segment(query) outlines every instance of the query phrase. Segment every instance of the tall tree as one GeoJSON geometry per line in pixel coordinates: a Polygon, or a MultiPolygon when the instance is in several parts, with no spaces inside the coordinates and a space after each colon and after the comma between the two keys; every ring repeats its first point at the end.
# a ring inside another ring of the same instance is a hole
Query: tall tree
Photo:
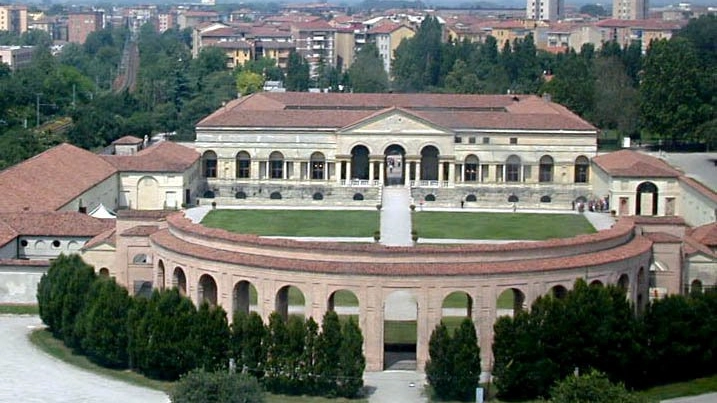
{"type": "Polygon", "coordinates": [[[422,91],[440,85],[443,47],[442,38],[442,27],[436,18],[429,16],[423,20],[420,27],[415,36],[409,39],[405,39],[400,43],[395,52],[392,71],[397,88],[405,92],[422,91]]]}
{"type": "Polygon", "coordinates": [[[341,359],[341,351],[342,343],[341,326],[338,315],[333,311],[327,311],[322,320],[322,328],[318,343],[317,372],[319,379],[319,385],[325,395],[332,396],[337,396],[337,383],[340,375],[338,362],[339,363],[341,359]]]}
{"type": "Polygon", "coordinates": [[[684,38],[677,37],[670,40],[653,41],[645,58],[642,82],[640,88],[642,121],[646,130],[656,137],[671,144],[693,140],[695,128],[712,117],[713,106],[701,98],[701,87],[704,83],[699,61],[691,43],[684,38]]]}
{"type": "Polygon", "coordinates": [[[338,395],[349,398],[356,397],[360,392],[363,386],[363,375],[366,361],[363,352],[363,337],[359,326],[353,318],[350,318],[342,324],[341,335],[342,336],[339,360],[340,376],[338,390],[338,395]]]}
{"type": "Polygon", "coordinates": [[[448,398],[451,393],[452,384],[451,373],[451,368],[453,364],[450,353],[451,341],[450,335],[444,322],[442,320],[432,332],[429,341],[429,360],[426,364],[426,376],[429,383],[438,397],[443,398],[448,398]]]}
{"type": "Polygon", "coordinates": [[[286,89],[289,91],[296,91],[303,92],[308,91],[310,80],[310,71],[308,63],[300,54],[295,51],[292,51],[289,56],[287,63],[286,84],[286,89]]]}
{"type": "Polygon", "coordinates": [[[196,362],[196,366],[208,370],[219,370],[228,367],[228,356],[229,344],[231,336],[226,314],[223,308],[219,306],[210,306],[206,301],[200,305],[196,315],[191,333],[191,347],[195,349],[196,362]]]}
{"type": "Polygon", "coordinates": [[[475,326],[469,318],[465,318],[454,332],[450,350],[453,363],[452,370],[453,387],[452,388],[452,397],[462,400],[470,400],[474,395],[477,386],[478,388],[481,371],[480,349],[478,343],[475,326]]]}
{"type": "Polygon", "coordinates": [[[374,44],[367,44],[357,53],[356,59],[348,71],[350,85],[352,90],[357,93],[378,93],[387,92],[389,85],[388,76],[384,68],[382,60],[379,55],[378,50],[374,44]]]}

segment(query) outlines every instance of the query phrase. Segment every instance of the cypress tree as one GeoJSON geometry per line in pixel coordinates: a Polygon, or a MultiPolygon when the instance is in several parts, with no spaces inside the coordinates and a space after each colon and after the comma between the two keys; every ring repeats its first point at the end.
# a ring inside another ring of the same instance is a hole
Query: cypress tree
{"type": "Polygon", "coordinates": [[[242,341],[242,363],[249,373],[259,378],[263,377],[266,360],[266,351],[265,340],[267,336],[267,330],[260,316],[255,312],[250,312],[248,317],[245,323],[243,333],[244,337],[242,341]]]}
{"type": "Polygon", "coordinates": [[[338,315],[333,311],[327,311],[323,318],[322,325],[322,331],[318,340],[319,352],[317,358],[317,374],[319,387],[325,395],[332,396],[336,396],[337,392],[337,382],[339,374],[339,369],[337,364],[340,362],[341,336],[341,326],[338,315]]]}
{"type": "Polygon", "coordinates": [[[450,351],[451,360],[454,364],[450,367],[452,386],[450,396],[458,400],[469,401],[474,395],[475,389],[479,384],[481,369],[480,352],[474,324],[469,318],[465,318],[454,332],[451,342],[450,351]]]}
{"type": "Polygon", "coordinates": [[[287,335],[286,324],[283,317],[277,311],[270,314],[266,337],[266,363],[265,368],[264,383],[268,390],[276,392],[282,392],[285,386],[284,377],[285,366],[287,354],[287,335]]]}
{"type": "Polygon", "coordinates": [[[453,364],[451,361],[450,351],[451,339],[449,333],[445,325],[442,320],[432,332],[429,341],[429,360],[426,364],[426,375],[429,383],[438,397],[443,398],[449,397],[451,392],[451,368],[453,364]]]}
{"type": "Polygon", "coordinates": [[[76,348],[80,348],[80,338],[79,331],[76,327],[76,322],[79,314],[84,307],[87,292],[96,278],[93,267],[86,264],[79,255],[70,255],[68,265],[66,269],[70,271],[67,277],[67,282],[62,293],[62,311],[60,328],[63,340],[68,347],[76,348]]]}
{"type": "Polygon", "coordinates": [[[319,327],[315,320],[311,317],[305,321],[305,329],[304,348],[302,360],[304,367],[304,371],[306,376],[304,380],[305,386],[305,391],[309,394],[316,394],[320,391],[317,387],[317,361],[319,352],[318,349],[318,331],[319,327]]]}
{"type": "Polygon", "coordinates": [[[363,375],[366,361],[363,352],[363,337],[360,328],[354,319],[350,318],[349,320],[343,323],[341,331],[341,344],[339,362],[340,373],[339,378],[338,395],[349,398],[355,397],[360,393],[363,386],[363,375]]]}
{"type": "Polygon", "coordinates": [[[193,323],[192,333],[193,345],[195,349],[196,366],[210,371],[228,367],[228,353],[231,336],[225,310],[218,306],[211,306],[205,302],[200,305],[197,312],[195,321],[193,323]]]}

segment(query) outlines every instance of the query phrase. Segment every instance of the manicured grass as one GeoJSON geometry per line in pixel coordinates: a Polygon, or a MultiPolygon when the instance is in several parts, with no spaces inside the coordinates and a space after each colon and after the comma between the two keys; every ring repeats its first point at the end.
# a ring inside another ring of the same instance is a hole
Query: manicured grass
{"type": "Polygon", "coordinates": [[[30,341],[41,350],[50,355],[60,360],[72,365],[102,376],[109,377],[139,386],[168,392],[172,388],[172,383],[153,380],[147,378],[137,373],[127,370],[117,370],[105,368],[97,365],[88,360],[85,356],[72,353],[71,349],[67,348],[61,340],[55,339],[49,331],[42,329],[38,329],[33,331],[29,336],[30,341]]]}
{"type": "MultiPolygon", "coordinates": [[[[583,215],[571,214],[498,213],[467,212],[419,212],[412,214],[413,228],[420,238],[456,239],[535,240],[570,237],[580,234],[596,232],[583,215]]],[[[221,228],[235,232],[269,236],[363,237],[371,237],[379,225],[377,212],[371,211],[301,210],[213,210],[203,219],[202,224],[214,228],[221,228]]]]}
{"type": "MultiPolygon", "coordinates": [[[[162,391],[168,393],[172,388],[175,383],[152,380],[134,372],[127,370],[114,370],[105,368],[97,365],[89,361],[86,357],[75,354],[62,343],[62,341],[55,339],[48,330],[39,329],[32,332],[29,336],[30,341],[41,350],[50,355],[60,360],[93,373],[136,385],[162,391]]],[[[366,399],[346,399],[342,398],[330,399],[320,397],[276,395],[265,392],[265,402],[271,403],[366,403],[366,399]]]]}
{"type": "Polygon", "coordinates": [[[356,307],[359,305],[358,298],[351,291],[343,290],[339,290],[334,293],[334,306],[351,307],[356,307]]]}
{"type": "Polygon", "coordinates": [[[717,392],[717,375],[711,376],[713,377],[702,378],[690,381],[658,386],[638,393],[652,400],[657,401],[685,396],[693,396],[708,393],[717,392]]]}
{"type": "Polygon", "coordinates": [[[510,290],[504,290],[499,296],[497,300],[497,309],[514,309],[514,302],[515,298],[513,292],[510,290]]]}
{"type": "Polygon", "coordinates": [[[302,210],[213,210],[203,219],[202,224],[209,227],[220,228],[235,232],[262,235],[285,236],[355,237],[372,237],[379,226],[378,217],[378,212],[374,211],[302,210]]]}
{"type": "Polygon", "coordinates": [[[417,341],[417,321],[384,321],[384,344],[415,344],[417,341]]]}
{"type": "Polygon", "coordinates": [[[526,240],[543,240],[553,238],[565,238],[587,233],[592,233],[596,231],[586,218],[578,214],[501,213],[469,212],[419,212],[413,214],[413,228],[420,238],[461,239],[526,240]]]}
{"type": "Polygon", "coordinates": [[[441,308],[466,308],[468,303],[468,295],[463,292],[454,292],[445,297],[441,308]]]}
{"type": "Polygon", "coordinates": [[[39,315],[39,310],[38,306],[34,304],[30,305],[20,304],[0,304],[0,314],[28,315],[39,315]]]}

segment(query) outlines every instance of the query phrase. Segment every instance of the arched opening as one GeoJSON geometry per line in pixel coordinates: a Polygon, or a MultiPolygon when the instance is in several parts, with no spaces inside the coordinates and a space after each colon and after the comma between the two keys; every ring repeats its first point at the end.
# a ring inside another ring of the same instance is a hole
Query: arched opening
{"type": "Polygon", "coordinates": [[[421,169],[421,179],[425,180],[434,181],[440,180],[439,177],[439,167],[438,169],[439,161],[439,151],[436,147],[428,145],[424,147],[421,151],[421,161],[420,165],[421,169]]]}
{"type": "Polygon", "coordinates": [[[209,274],[205,274],[200,277],[198,284],[197,295],[197,300],[200,304],[206,302],[212,306],[217,306],[217,286],[215,281],[213,277],[209,274]]]}
{"type": "Polygon", "coordinates": [[[164,205],[162,198],[164,193],[160,188],[159,182],[153,176],[144,176],[137,183],[137,209],[143,210],[147,210],[160,208],[164,205]]]}
{"type": "Polygon", "coordinates": [[[364,198],[363,194],[359,193],[355,193],[353,196],[353,200],[356,201],[363,201],[364,199],[364,198]]]}
{"type": "Polygon", "coordinates": [[[653,182],[644,182],[637,186],[636,197],[636,208],[635,206],[636,215],[657,215],[658,197],[658,188],[653,182]]]}
{"type": "Polygon", "coordinates": [[[109,269],[105,267],[104,267],[99,270],[99,275],[102,277],[109,277],[110,273],[109,274],[109,269]]]}
{"type": "Polygon", "coordinates": [[[202,156],[202,172],[205,178],[217,178],[217,156],[215,152],[211,151],[206,151],[202,156]]]}
{"type": "Polygon", "coordinates": [[[359,301],[356,295],[352,291],[341,289],[330,294],[328,301],[328,310],[336,312],[340,319],[345,319],[354,318],[358,324],[359,314],[359,301]]]}
{"type": "Polygon", "coordinates": [[[164,264],[162,260],[159,260],[157,268],[156,282],[156,286],[159,290],[163,290],[165,287],[165,268],[164,264]]]}
{"type": "Polygon", "coordinates": [[[474,155],[470,155],[466,157],[464,164],[464,182],[474,182],[478,181],[479,164],[479,159],[474,155]]]}
{"type": "Polygon", "coordinates": [[[511,203],[515,203],[519,202],[519,198],[515,195],[510,195],[508,198],[508,202],[511,203]]]}
{"type": "Polygon", "coordinates": [[[517,313],[525,309],[525,295],[520,289],[514,288],[510,288],[503,291],[498,297],[496,303],[496,317],[505,316],[513,316],[517,313]]]}
{"type": "Polygon", "coordinates": [[[566,296],[568,291],[567,288],[561,285],[557,285],[553,287],[552,287],[550,291],[551,295],[555,298],[558,299],[562,299],[566,296]]]}
{"type": "Polygon", "coordinates": [[[250,178],[251,170],[251,157],[249,153],[245,151],[242,151],[237,154],[236,161],[236,178],[242,179],[246,179],[250,178]]]}
{"type": "Polygon", "coordinates": [[[385,183],[388,185],[404,185],[405,166],[404,161],[405,152],[404,148],[399,145],[394,144],[388,147],[387,147],[384,153],[385,159],[385,183]]]}
{"type": "Polygon", "coordinates": [[[233,305],[233,312],[240,312],[248,314],[250,312],[258,312],[258,295],[255,286],[247,281],[238,281],[233,288],[233,299],[232,297],[233,305]]]}
{"type": "Polygon", "coordinates": [[[134,265],[146,264],[150,263],[149,259],[147,255],[143,253],[138,254],[134,255],[132,262],[134,265]]]}
{"type": "Polygon", "coordinates": [[[275,151],[270,154],[269,159],[269,173],[270,179],[284,179],[284,157],[282,153],[277,151],[275,151]]]}
{"type": "Polygon", "coordinates": [[[505,170],[506,168],[505,181],[508,182],[520,182],[521,160],[517,155],[510,155],[506,161],[506,165],[505,170]]]}
{"type": "Polygon", "coordinates": [[[602,287],[605,285],[599,280],[593,280],[590,284],[590,286],[595,287],[602,287]]]}
{"type": "Polygon", "coordinates": [[[270,199],[273,200],[281,200],[282,198],[282,196],[280,192],[272,192],[270,195],[270,199]]]}
{"type": "Polygon", "coordinates": [[[543,195],[545,196],[541,196],[540,201],[542,203],[551,203],[552,200],[550,196],[548,195],[543,195]]]}
{"type": "Polygon", "coordinates": [[[458,328],[462,320],[467,317],[471,319],[472,315],[473,300],[468,293],[461,291],[454,291],[445,297],[442,303],[442,310],[441,315],[443,323],[446,325],[450,333],[452,333],[454,329],[458,328]]]}
{"type": "Polygon", "coordinates": [[[384,306],[384,369],[416,370],[417,327],[418,305],[414,296],[409,291],[396,291],[389,294],[386,298],[384,306]]]}
{"type": "Polygon", "coordinates": [[[209,190],[208,190],[204,192],[203,195],[204,198],[215,198],[215,193],[213,191],[209,190]]]}
{"type": "Polygon", "coordinates": [[[318,201],[323,200],[323,194],[319,192],[317,192],[312,195],[312,199],[318,201]]]}
{"type": "Polygon", "coordinates": [[[367,147],[361,145],[353,147],[351,151],[351,172],[348,172],[348,176],[344,176],[348,179],[360,179],[365,180],[369,179],[369,151],[367,147]]]}
{"type": "Polygon", "coordinates": [[[322,180],[326,178],[325,172],[326,166],[324,154],[319,152],[315,152],[310,156],[310,160],[311,180],[322,180]]]}
{"type": "Polygon", "coordinates": [[[246,199],[247,196],[245,192],[243,191],[238,191],[240,192],[236,192],[235,197],[237,199],[246,199]]]}
{"type": "Polygon", "coordinates": [[[173,272],[172,282],[172,286],[178,288],[181,295],[186,295],[187,291],[187,283],[186,276],[182,268],[176,266],[173,272]]]}
{"type": "Polygon", "coordinates": [[[553,182],[553,178],[554,164],[553,157],[546,155],[540,158],[539,165],[539,182],[553,182]]]}
{"type": "Polygon", "coordinates": [[[275,311],[281,315],[287,321],[290,315],[296,315],[304,318],[305,312],[305,298],[303,293],[298,287],[288,285],[283,287],[277,292],[275,300],[275,311]]]}
{"type": "Polygon", "coordinates": [[[427,194],[424,199],[424,200],[428,202],[432,202],[436,200],[436,199],[435,195],[431,194],[427,194]]]}
{"type": "Polygon", "coordinates": [[[583,156],[576,157],[574,168],[574,183],[587,183],[589,178],[589,161],[587,157],[583,156]]]}
{"type": "Polygon", "coordinates": [[[476,202],[477,200],[477,198],[475,194],[470,194],[466,196],[465,201],[468,202],[476,202]]]}
{"type": "Polygon", "coordinates": [[[703,285],[701,281],[697,279],[696,279],[691,282],[690,287],[690,293],[703,293],[703,285]]]}
{"type": "Polygon", "coordinates": [[[629,277],[627,274],[623,274],[618,278],[617,287],[618,287],[623,290],[627,293],[629,292],[629,277]]]}

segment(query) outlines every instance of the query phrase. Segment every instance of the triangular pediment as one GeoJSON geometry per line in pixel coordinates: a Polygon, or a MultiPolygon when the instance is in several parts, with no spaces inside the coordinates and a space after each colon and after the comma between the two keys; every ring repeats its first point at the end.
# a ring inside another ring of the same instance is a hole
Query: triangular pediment
{"type": "Polygon", "coordinates": [[[446,135],[454,135],[453,131],[444,127],[435,124],[407,110],[395,107],[380,111],[341,129],[339,133],[346,134],[375,134],[379,135],[391,133],[397,134],[446,135]]]}

